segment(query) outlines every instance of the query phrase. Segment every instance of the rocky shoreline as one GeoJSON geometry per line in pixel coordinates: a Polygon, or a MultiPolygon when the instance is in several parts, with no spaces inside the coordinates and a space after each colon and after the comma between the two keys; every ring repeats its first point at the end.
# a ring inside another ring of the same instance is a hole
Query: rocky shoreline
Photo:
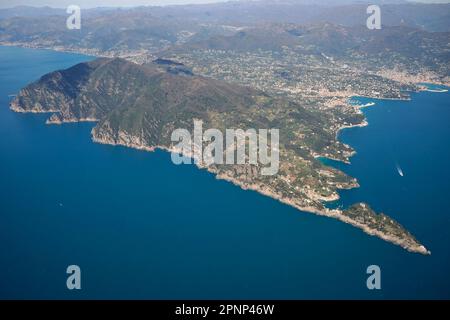
{"type": "MultiPolygon", "coordinates": [[[[239,180],[227,174],[220,174],[209,167],[201,166],[196,165],[201,169],[205,169],[209,172],[215,175],[217,179],[227,181],[245,190],[251,190],[272,198],[297,209],[301,211],[315,214],[336,219],[360,229],[371,236],[375,236],[393,244],[397,245],[410,252],[426,255],[432,254],[411,235],[407,232],[408,238],[397,237],[391,234],[387,234],[362,223],[345,215],[343,210],[325,208],[321,209],[311,206],[301,206],[293,199],[284,197],[268,187],[256,184],[251,184],[239,180]]],[[[115,139],[107,134],[100,133],[94,128],[92,131],[92,140],[97,143],[115,146],[122,146],[152,152],[158,149],[168,152],[173,152],[174,150],[166,146],[149,146],[137,143],[137,140],[133,137],[127,136],[122,132],[120,140],[115,139]]],[[[358,204],[361,206],[367,206],[364,204],[358,204]]]]}
{"type": "MultiPolygon", "coordinates": [[[[279,179],[267,180],[260,179],[253,174],[248,174],[245,168],[205,167],[199,166],[216,175],[217,179],[224,179],[244,189],[253,190],[262,194],[278,200],[299,210],[335,218],[363,230],[368,234],[376,236],[389,242],[396,244],[409,251],[424,254],[430,254],[407,230],[393,220],[381,214],[377,214],[366,205],[362,204],[355,205],[352,210],[329,209],[325,207],[322,202],[337,200],[339,196],[336,190],[358,186],[356,180],[350,184],[347,180],[343,182],[330,180],[329,184],[323,184],[317,176],[313,182],[295,186],[292,182],[297,177],[290,177],[288,172],[279,179]],[[314,188],[314,182],[321,182],[315,185],[323,188],[314,188]]],[[[52,113],[51,117],[47,120],[47,124],[58,124],[84,121],[97,122],[100,113],[96,113],[95,109],[88,112],[74,112],[70,108],[72,101],[59,91],[55,91],[50,99],[47,95],[42,99],[42,89],[38,87],[33,89],[23,89],[11,103],[10,109],[17,112],[46,113],[52,113]],[[59,106],[61,110],[54,110],[55,106],[59,106]],[[35,96],[31,94],[29,90],[34,90],[35,96]]],[[[159,132],[150,140],[146,140],[143,126],[132,134],[123,126],[109,123],[110,119],[104,117],[92,130],[92,138],[94,142],[111,145],[118,145],[146,151],[161,149],[169,152],[173,151],[170,142],[161,143],[161,133],[159,132]]],[[[367,125],[367,121],[363,119],[360,123],[352,124],[345,123],[336,129],[336,133],[345,128],[367,125]]],[[[340,160],[347,161],[355,153],[349,146],[344,151],[340,160]]],[[[119,60],[114,60],[113,71],[117,63],[122,66],[127,64],[119,60]]],[[[302,161],[309,165],[312,159],[302,161]]],[[[88,101],[83,101],[85,106],[89,105],[88,101]]],[[[307,175],[315,172],[305,171],[307,175]]],[[[126,65],[131,68],[135,68],[134,65],[126,65]]],[[[352,107],[358,109],[358,105],[352,107]]],[[[320,156],[313,153],[315,157],[320,156]]]]}

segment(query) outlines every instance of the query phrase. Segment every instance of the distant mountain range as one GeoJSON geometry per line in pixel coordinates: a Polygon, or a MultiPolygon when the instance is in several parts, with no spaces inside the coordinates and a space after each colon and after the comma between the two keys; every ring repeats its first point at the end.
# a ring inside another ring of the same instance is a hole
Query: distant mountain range
{"type": "MultiPolygon", "coordinates": [[[[379,4],[382,11],[382,24],[388,26],[407,26],[432,31],[450,31],[450,4],[433,4],[413,3],[404,1],[298,1],[288,0],[290,1],[238,1],[201,5],[187,5],[160,7],[114,8],[83,9],[83,14],[85,18],[95,17],[100,15],[118,18],[117,16],[138,13],[147,14],[159,19],[178,19],[195,21],[205,23],[240,25],[251,25],[263,23],[277,23],[312,24],[328,23],[339,24],[346,26],[358,26],[365,25],[367,16],[366,9],[369,4],[379,4]]],[[[58,9],[46,7],[36,8],[23,6],[9,9],[0,9],[0,19],[5,19],[18,17],[29,18],[44,16],[67,16],[65,9],[58,9]]]]}
{"type": "Polygon", "coordinates": [[[401,65],[404,70],[414,72],[414,68],[426,67],[431,70],[443,75],[447,75],[449,71],[448,61],[450,61],[450,32],[429,32],[404,26],[394,27],[385,27],[374,32],[364,27],[347,27],[330,24],[307,26],[300,26],[291,24],[285,25],[278,24],[246,28],[232,35],[216,35],[204,40],[191,40],[184,44],[170,48],[165,54],[188,52],[199,50],[216,50],[246,52],[270,51],[275,52],[282,52],[287,49],[299,55],[318,56],[324,55],[344,60],[349,64],[358,62],[374,69],[397,66],[401,65]],[[370,66],[365,62],[372,61],[370,66]]]}
{"type": "Polygon", "coordinates": [[[448,71],[450,28],[450,4],[435,5],[403,3],[382,5],[382,29],[375,31],[365,28],[366,5],[359,4],[319,6],[288,1],[267,2],[256,1],[252,2],[235,2],[204,5],[114,9],[108,8],[87,10],[83,15],[81,30],[67,30],[65,21],[68,14],[60,14],[59,9],[41,8],[34,13],[28,8],[10,9],[16,12],[23,12],[24,17],[13,17],[0,19],[0,43],[22,45],[39,48],[55,48],[111,57],[142,57],[137,62],[147,62],[167,53],[197,49],[231,50],[243,52],[259,50],[278,51],[286,47],[302,55],[324,55],[343,59],[350,63],[370,59],[374,69],[397,66],[413,73],[424,67],[442,77],[447,76],[448,71]]]}

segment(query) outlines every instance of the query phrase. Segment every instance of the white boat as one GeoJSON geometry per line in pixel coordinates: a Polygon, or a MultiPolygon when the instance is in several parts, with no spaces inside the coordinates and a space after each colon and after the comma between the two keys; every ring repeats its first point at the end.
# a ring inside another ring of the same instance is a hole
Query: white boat
{"type": "Polygon", "coordinates": [[[362,108],[373,106],[376,104],[374,102],[370,102],[368,103],[367,103],[363,105],[359,106],[362,108]]]}
{"type": "Polygon", "coordinates": [[[398,164],[397,166],[397,170],[400,176],[403,177],[404,175],[404,174],[402,170],[398,164]]]}
{"type": "Polygon", "coordinates": [[[425,91],[439,93],[444,93],[449,91],[446,89],[428,89],[425,91]]]}

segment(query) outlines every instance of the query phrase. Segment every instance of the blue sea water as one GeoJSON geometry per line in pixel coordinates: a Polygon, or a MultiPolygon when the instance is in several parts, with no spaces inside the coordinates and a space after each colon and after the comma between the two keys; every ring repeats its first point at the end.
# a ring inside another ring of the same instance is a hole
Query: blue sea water
{"type": "Polygon", "coordinates": [[[302,212],[251,191],[245,191],[192,166],[175,166],[167,153],[159,151],[153,153],[92,143],[90,137],[91,123],[45,126],[46,115],[18,114],[7,109],[11,94],[48,72],[67,67],[93,58],[80,55],[0,46],[0,298],[57,298],[61,299],[102,298],[174,299],[217,298],[289,299],[314,298],[339,299],[450,298],[450,169],[450,106],[448,93],[414,92],[411,101],[376,101],[376,106],[365,109],[370,126],[343,130],[340,138],[358,150],[350,165],[331,162],[359,180],[362,188],[342,192],[342,206],[364,200],[378,211],[386,212],[405,226],[433,252],[431,256],[413,254],[338,221],[302,212]],[[73,264],[80,265],[82,289],[70,291],[66,287],[66,267],[73,264]],[[366,268],[373,263],[381,267],[381,290],[368,290],[366,268]],[[397,167],[403,169],[403,177],[399,175],[397,167]]]}

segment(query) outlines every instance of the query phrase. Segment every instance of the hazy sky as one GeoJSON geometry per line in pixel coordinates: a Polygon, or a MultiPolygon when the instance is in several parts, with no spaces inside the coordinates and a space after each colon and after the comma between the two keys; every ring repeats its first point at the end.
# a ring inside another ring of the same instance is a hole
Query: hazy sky
{"type": "MultiPolygon", "coordinates": [[[[112,6],[128,6],[151,5],[164,5],[175,4],[198,3],[203,3],[222,2],[227,0],[0,0],[0,8],[14,7],[20,5],[42,6],[61,7],[66,7],[72,4],[78,5],[85,8],[89,7],[112,6]]],[[[418,2],[441,2],[449,3],[450,0],[415,0],[418,2]]]]}
{"type": "Polygon", "coordinates": [[[38,6],[63,7],[67,7],[69,5],[78,5],[81,7],[85,7],[129,6],[154,5],[159,5],[182,4],[191,3],[195,4],[204,3],[223,2],[226,0],[0,0],[0,8],[4,8],[17,6],[21,5],[38,6]]]}

